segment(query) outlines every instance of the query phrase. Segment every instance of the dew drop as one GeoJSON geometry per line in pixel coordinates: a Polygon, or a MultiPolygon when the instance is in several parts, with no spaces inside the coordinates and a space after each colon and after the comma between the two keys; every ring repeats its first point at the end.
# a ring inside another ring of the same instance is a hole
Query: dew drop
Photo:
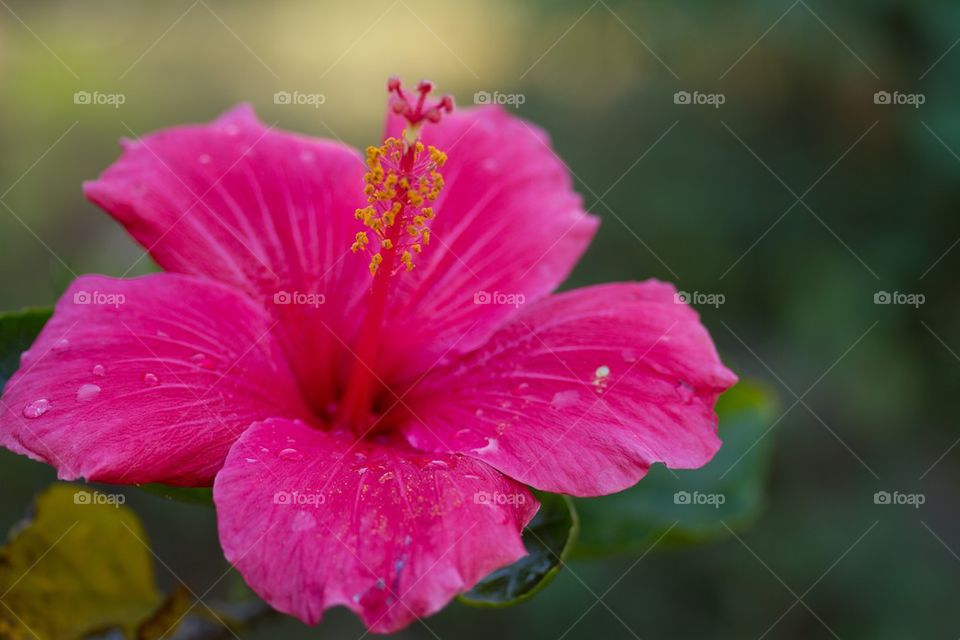
{"type": "Polygon", "coordinates": [[[78,389],[76,395],[76,400],[79,402],[87,402],[92,400],[98,396],[101,391],[101,387],[95,384],[83,384],[78,389]]]}
{"type": "Polygon", "coordinates": [[[201,154],[198,158],[198,162],[201,164],[205,165],[210,164],[211,160],[212,160],[210,155],[208,154],[201,154]]]}
{"type": "Polygon", "coordinates": [[[207,369],[212,369],[214,365],[210,358],[206,355],[202,353],[195,353],[190,359],[192,363],[202,368],[207,369]]]}
{"type": "Polygon", "coordinates": [[[285,448],[279,452],[278,456],[282,459],[292,461],[297,461],[303,459],[303,454],[297,450],[292,448],[285,448]]]}
{"type": "Polygon", "coordinates": [[[579,393],[575,390],[566,390],[555,393],[551,400],[551,406],[556,409],[563,409],[571,406],[575,404],[579,401],[579,393]]]}
{"type": "Polygon", "coordinates": [[[638,357],[636,351],[632,349],[624,349],[621,353],[623,360],[627,363],[633,363],[637,361],[638,357]]]}
{"type": "Polygon", "coordinates": [[[676,386],[676,391],[682,402],[688,403],[694,398],[694,389],[690,384],[683,380],[678,380],[676,386]]]}
{"type": "Polygon", "coordinates": [[[48,399],[44,398],[41,398],[25,405],[22,411],[24,417],[32,419],[34,418],[38,418],[47,412],[50,407],[50,403],[48,399]]]}
{"type": "Polygon", "coordinates": [[[245,458],[245,461],[249,463],[256,463],[259,461],[255,458],[251,458],[247,457],[249,458],[245,458]]]}
{"type": "Polygon", "coordinates": [[[527,392],[530,386],[529,384],[524,382],[525,383],[520,383],[515,386],[512,390],[513,394],[518,396],[522,395],[527,392]]]}
{"type": "Polygon", "coordinates": [[[291,528],[295,532],[307,531],[316,527],[317,523],[315,517],[307,511],[299,511],[294,517],[291,528]]]}
{"type": "Polygon", "coordinates": [[[68,339],[64,338],[59,340],[55,342],[52,348],[56,351],[61,351],[67,348],[70,344],[68,339]]]}
{"type": "Polygon", "coordinates": [[[106,371],[105,367],[100,364],[96,364],[92,369],[92,374],[99,377],[103,377],[105,375],[106,371]]]}
{"type": "Polygon", "coordinates": [[[229,136],[236,136],[239,132],[239,127],[234,124],[229,124],[224,127],[224,132],[229,136]]]}
{"type": "Polygon", "coordinates": [[[159,384],[159,380],[155,374],[149,372],[144,374],[143,379],[143,383],[148,386],[155,386],[159,384]]]}
{"type": "Polygon", "coordinates": [[[385,473],[379,478],[379,482],[382,484],[387,482],[394,478],[394,473],[389,471],[385,473]]]}

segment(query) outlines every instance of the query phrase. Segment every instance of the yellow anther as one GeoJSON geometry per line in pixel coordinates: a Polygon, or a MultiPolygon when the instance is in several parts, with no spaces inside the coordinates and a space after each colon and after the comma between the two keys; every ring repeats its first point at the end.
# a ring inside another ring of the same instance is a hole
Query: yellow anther
{"type": "Polygon", "coordinates": [[[426,207],[421,210],[423,217],[431,221],[434,217],[434,212],[432,207],[426,207]]]}
{"type": "Polygon", "coordinates": [[[422,246],[418,243],[414,244],[413,244],[411,248],[413,249],[415,253],[419,253],[418,254],[422,252],[422,246]]]}
{"type": "Polygon", "coordinates": [[[364,250],[369,241],[366,233],[360,230],[355,237],[355,241],[351,247],[351,250],[356,253],[361,250],[364,250]]]}
{"type": "Polygon", "coordinates": [[[404,251],[401,257],[401,261],[406,267],[407,271],[413,270],[414,266],[412,258],[412,254],[408,251],[404,251]]]}
{"type": "Polygon", "coordinates": [[[420,230],[412,224],[407,226],[406,230],[409,235],[413,237],[418,237],[420,234],[420,230]]]}
{"type": "Polygon", "coordinates": [[[424,216],[418,215],[413,218],[413,224],[417,226],[423,226],[425,222],[424,216]]]}
{"type": "Polygon", "coordinates": [[[431,145],[428,149],[431,159],[431,161],[439,167],[443,167],[447,159],[447,155],[437,149],[431,145]]]}
{"type": "Polygon", "coordinates": [[[385,249],[392,249],[394,245],[393,244],[392,240],[388,239],[384,239],[382,245],[385,249]]]}
{"type": "Polygon", "coordinates": [[[428,229],[424,229],[421,234],[422,239],[424,245],[429,245],[430,239],[430,230],[428,229]]]}
{"type": "Polygon", "coordinates": [[[419,207],[423,202],[423,198],[420,194],[410,189],[407,193],[407,200],[411,205],[415,207],[419,207]]]}
{"type": "Polygon", "coordinates": [[[375,275],[383,259],[380,253],[373,255],[370,263],[369,268],[371,275],[375,275]]]}

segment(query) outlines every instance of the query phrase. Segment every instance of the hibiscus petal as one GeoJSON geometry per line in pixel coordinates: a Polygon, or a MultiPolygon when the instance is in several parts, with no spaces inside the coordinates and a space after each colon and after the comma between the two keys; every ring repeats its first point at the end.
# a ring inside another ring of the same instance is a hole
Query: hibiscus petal
{"type": "Polygon", "coordinates": [[[554,296],[525,308],[483,347],[459,361],[431,372],[411,390],[404,403],[409,409],[404,428],[412,445],[425,450],[462,453],[484,461],[520,481],[546,491],[585,496],[609,494],[634,485],[658,460],[673,468],[697,468],[709,461],[720,445],[713,406],[718,396],[737,380],[720,362],[712,342],[694,310],[675,299],[675,288],[665,283],[650,281],[589,287],[554,296]]]}
{"type": "MultiPolygon", "coordinates": [[[[446,185],[434,206],[438,215],[431,225],[431,245],[415,258],[416,268],[398,279],[392,316],[392,332],[404,338],[386,345],[382,365],[387,376],[394,370],[417,375],[448,351],[466,352],[480,345],[502,322],[517,311],[513,300],[532,302],[552,292],[568,275],[594,235],[599,220],[583,211],[581,198],[573,191],[568,170],[551,149],[544,131],[496,107],[457,110],[437,124],[424,124],[422,142],[438,147],[449,156],[442,170],[446,185]],[[496,294],[511,296],[510,301],[496,294]]],[[[388,121],[388,135],[400,136],[404,120],[395,116],[388,121]]]]}
{"type": "Polygon", "coordinates": [[[330,402],[337,362],[356,325],[353,311],[369,285],[368,263],[348,251],[361,224],[354,219],[354,210],[366,202],[362,189],[363,163],[357,152],[343,145],[277,131],[260,124],[249,107],[241,106],[209,125],[177,127],[125,142],[122,157],[96,180],[84,184],[86,196],[116,218],[165,270],[206,276],[235,286],[266,306],[281,323],[281,338],[307,395],[316,408],[330,402]]]}
{"type": "Polygon", "coordinates": [[[127,280],[85,275],[74,282],[56,305],[55,311],[5,388],[0,409],[0,445],[56,466],[61,479],[85,479],[121,484],[156,482],[193,486],[210,484],[234,441],[251,422],[272,415],[309,415],[299,398],[296,384],[270,331],[272,322],[256,305],[230,287],[184,275],[158,274],[127,280]]]}
{"type": "Polygon", "coordinates": [[[358,614],[372,631],[391,632],[440,609],[456,594],[465,591],[486,574],[525,555],[520,530],[533,516],[539,506],[528,490],[481,462],[457,455],[427,454],[411,450],[402,439],[355,442],[351,437],[325,432],[288,420],[272,419],[251,426],[233,447],[214,485],[220,537],[227,559],[236,566],[251,587],[273,607],[315,625],[329,606],[344,605],[358,614]]]}

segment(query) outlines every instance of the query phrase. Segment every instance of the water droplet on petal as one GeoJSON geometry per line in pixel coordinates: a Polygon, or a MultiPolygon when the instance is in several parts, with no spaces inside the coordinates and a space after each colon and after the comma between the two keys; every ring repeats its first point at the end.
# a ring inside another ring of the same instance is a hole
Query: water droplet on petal
{"type": "Polygon", "coordinates": [[[676,386],[676,390],[682,402],[688,403],[694,398],[694,388],[690,384],[683,380],[678,380],[676,386]]]}
{"type": "Polygon", "coordinates": [[[291,528],[295,532],[306,531],[315,528],[317,524],[315,517],[307,511],[299,511],[294,517],[291,528]]]}
{"type": "Polygon", "coordinates": [[[212,160],[210,155],[208,154],[201,154],[198,158],[198,162],[201,164],[205,165],[210,164],[211,160],[212,160]]]}
{"type": "Polygon", "coordinates": [[[64,338],[59,340],[55,342],[52,348],[56,351],[61,351],[67,348],[70,344],[68,339],[64,338]]]}
{"type": "Polygon", "coordinates": [[[92,369],[92,374],[99,377],[103,377],[105,375],[106,371],[105,367],[100,364],[96,364],[92,369]]]}
{"type": "Polygon", "coordinates": [[[517,384],[512,390],[513,395],[522,395],[526,393],[530,386],[529,384],[524,382],[517,384]]]}
{"type": "Polygon", "coordinates": [[[497,439],[488,437],[487,439],[486,445],[480,448],[472,450],[477,454],[482,454],[493,453],[497,451],[499,447],[497,439]]]}
{"type": "Polygon", "coordinates": [[[278,455],[281,459],[293,461],[302,460],[303,458],[303,454],[297,450],[292,448],[286,448],[281,450],[278,455]]]}
{"type": "Polygon", "coordinates": [[[155,386],[159,384],[159,380],[155,374],[151,373],[145,373],[143,377],[143,381],[145,385],[150,386],[155,386]]]}
{"type": "Polygon", "coordinates": [[[551,400],[551,406],[556,409],[563,409],[579,403],[579,393],[574,389],[556,392],[551,400]]]}
{"type": "Polygon", "coordinates": [[[638,360],[638,356],[636,351],[628,348],[629,349],[624,349],[621,353],[623,360],[628,363],[633,363],[638,360]]]}
{"type": "Polygon", "coordinates": [[[50,406],[49,400],[45,398],[41,398],[25,405],[22,411],[24,417],[32,419],[40,417],[49,410],[50,406]]]}
{"type": "Polygon", "coordinates": [[[76,400],[79,402],[86,402],[92,400],[98,396],[101,391],[101,387],[95,384],[83,384],[78,389],[76,395],[76,400]]]}
{"type": "Polygon", "coordinates": [[[255,458],[251,458],[247,457],[249,458],[245,458],[245,461],[249,463],[256,463],[259,461],[255,458]]]}
{"type": "Polygon", "coordinates": [[[379,482],[382,484],[387,482],[394,478],[394,473],[389,471],[385,473],[379,478],[379,482]]]}
{"type": "Polygon", "coordinates": [[[212,361],[206,354],[201,353],[197,353],[190,357],[191,362],[200,367],[206,369],[212,369],[214,365],[212,361]]]}

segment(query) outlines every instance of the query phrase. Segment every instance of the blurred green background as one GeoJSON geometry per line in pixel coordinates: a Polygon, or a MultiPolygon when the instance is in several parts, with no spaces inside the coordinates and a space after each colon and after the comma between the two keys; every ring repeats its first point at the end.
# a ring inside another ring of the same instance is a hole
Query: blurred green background
{"type": "MultiPolygon", "coordinates": [[[[955,512],[960,463],[955,400],[960,379],[960,326],[955,274],[960,264],[960,156],[960,4],[919,0],[647,1],[371,0],[362,2],[86,1],[0,1],[0,309],[51,305],[75,273],[143,273],[154,268],[119,227],[82,198],[80,185],[116,159],[117,139],[180,123],[207,121],[240,100],[252,103],[267,123],[361,146],[379,140],[386,76],[428,77],[466,106],[478,91],[524,95],[516,113],[548,129],[589,209],[604,219],[599,235],[567,286],[653,277],[669,280],[701,302],[698,306],[727,364],[741,376],[763,379],[782,399],[767,436],[774,445],[766,509],[751,529],[722,541],[603,560],[576,561],[534,600],[512,609],[486,612],[457,604],[396,637],[440,638],[955,638],[960,635],[960,521],[955,512]],[[273,104],[276,90],[324,94],[320,107],[273,104]],[[877,490],[925,495],[922,507],[874,504],[877,490]],[[124,94],[124,105],[76,105],[76,91],[124,94]],[[874,304],[877,292],[924,294],[923,305],[874,304]],[[723,105],[675,103],[677,91],[723,94],[723,105]],[[877,92],[923,96],[923,105],[876,103],[877,92]]],[[[172,588],[180,577],[201,595],[227,568],[217,544],[213,511],[131,491],[129,502],[142,518],[158,558],[158,580],[172,588]]],[[[4,452],[0,454],[0,529],[13,525],[53,474],[49,469],[4,452]]],[[[241,634],[245,638],[360,637],[364,629],[350,614],[335,609],[317,631],[285,618],[241,634]]]]}

